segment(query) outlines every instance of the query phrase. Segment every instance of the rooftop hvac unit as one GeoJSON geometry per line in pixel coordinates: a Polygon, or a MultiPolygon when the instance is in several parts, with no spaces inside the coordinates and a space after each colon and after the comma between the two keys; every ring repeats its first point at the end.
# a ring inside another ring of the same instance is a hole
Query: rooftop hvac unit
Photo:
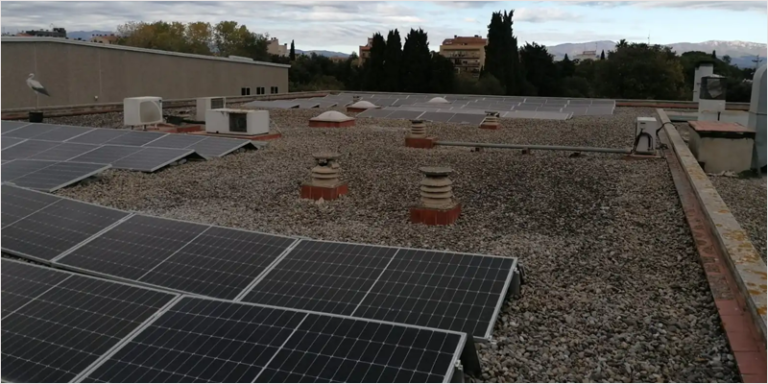
{"type": "Polygon", "coordinates": [[[132,98],[124,98],[124,126],[142,126],[163,123],[162,106],[162,98],[158,97],[136,97],[132,98]]]}
{"type": "Polygon", "coordinates": [[[659,124],[655,117],[638,117],[636,123],[636,127],[634,145],[634,151],[640,153],[650,153],[655,152],[656,144],[657,131],[659,128],[659,124]]]}
{"type": "Polygon", "coordinates": [[[269,112],[265,110],[250,110],[230,109],[224,108],[222,109],[211,109],[206,112],[206,132],[215,133],[219,133],[249,135],[269,134],[269,112]]]}
{"type": "Polygon", "coordinates": [[[223,97],[207,97],[203,98],[198,98],[196,102],[196,121],[205,121],[207,111],[213,109],[221,109],[226,108],[226,99],[223,97]]]}
{"type": "Polygon", "coordinates": [[[702,76],[699,93],[699,101],[698,110],[699,114],[698,121],[720,121],[721,113],[725,111],[726,105],[726,78],[718,75],[702,76]]]}

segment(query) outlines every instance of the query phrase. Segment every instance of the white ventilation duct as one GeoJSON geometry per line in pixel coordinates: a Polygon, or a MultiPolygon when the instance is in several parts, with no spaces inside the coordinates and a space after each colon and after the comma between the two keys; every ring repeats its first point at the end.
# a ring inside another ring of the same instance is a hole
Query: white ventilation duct
{"type": "Polygon", "coordinates": [[[749,113],[748,128],[755,130],[755,142],[752,159],[752,169],[759,169],[766,166],[766,117],[766,111],[768,100],[766,93],[766,66],[764,65],[757,69],[753,78],[751,99],[749,113]]]}
{"type": "Polygon", "coordinates": [[[693,101],[699,102],[699,97],[701,85],[701,80],[703,77],[712,76],[714,73],[713,64],[709,63],[704,63],[697,65],[694,76],[693,101]]]}

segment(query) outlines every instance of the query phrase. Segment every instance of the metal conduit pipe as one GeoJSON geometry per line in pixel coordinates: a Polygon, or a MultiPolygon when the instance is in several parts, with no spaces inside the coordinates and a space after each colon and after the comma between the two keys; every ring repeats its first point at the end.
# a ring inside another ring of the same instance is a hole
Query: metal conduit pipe
{"type": "Polygon", "coordinates": [[[632,153],[631,149],[611,148],[587,147],[556,146],[540,145],[505,144],[485,143],[458,142],[442,141],[436,141],[433,145],[447,146],[488,148],[511,149],[545,150],[552,151],[592,152],[603,153],[628,154],[632,153]]]}

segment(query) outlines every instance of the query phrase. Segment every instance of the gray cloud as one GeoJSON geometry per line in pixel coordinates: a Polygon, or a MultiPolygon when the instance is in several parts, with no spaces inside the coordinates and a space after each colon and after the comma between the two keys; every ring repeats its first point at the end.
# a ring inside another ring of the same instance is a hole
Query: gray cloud
{"type": "Polygon", "coordinates": [[[737,11],[759,11],[765,13],[767,9],[765,1],[625,1],[627,2],[619,1],[612,2],[604,1],[579,1],[569,3],[588,6],[612,8],[618,7],[631,6],[646,8],[677,8],[700,9],[711,9],[737,11]]]}
{"type": "Polygon", "coordinates": [[[492,4],[496,4],[499,2],[491,1],[446,1],[442,2],[440,1],[436,1],[432,3],[445,7],[462,9],[471,8],[483,8],[492,4]]]}

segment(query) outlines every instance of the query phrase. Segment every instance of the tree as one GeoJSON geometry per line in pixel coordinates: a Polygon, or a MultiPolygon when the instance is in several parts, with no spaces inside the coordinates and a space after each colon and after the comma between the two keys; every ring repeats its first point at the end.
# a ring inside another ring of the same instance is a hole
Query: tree
{"type": "Polygon", "coordinates": [[[397,29],[389,31],[386,42],[386,49],[384,63],[384,68],[386,75],[385,90],[392,92],[396,92],[401,90],[400,81],[401,74],[402,44],[399,31],[397,29]]]}
{"type": "Polygon", "coordinates": [[[490,23],[488,26],[487,43],[485,47],[486,57],[485,56],[484,76],[491,75],[498,79],[505,79],[506,77],[504,53],[505,55],[504,21],[501,12],[493,12],[490,23]]]}
{"type": "Polygon", "coordinates": [[[289,56],[290,61],[294,61],[296,59],[295,50],[294,40],[292,40],[291,43],[290,47],[289,56]]]}
{"type": "Polygon", "coordinates": [[[605,60],[606,56],[605,58],[605,51],[603,50],[601,51],[600,60],[605,60]]]}
{"type": "Polygon", "coordinates": [[[436,52],[432,52],[429,88],[429,92],[440,93],[450,93],[454,92],[454,78],[455,71],[454,66],[450,59],[443,56],[436,52]]]}
{"type": "Polygon", "coordinates": [[[369,58],[365,61],[364,70],[363,89],[369,91],[381,91],[385,90],[386,78],[386,74],[384,65],[385,61],[386,47],[386,43],[383,37],[380,33],[376,33],[373,37],[371,45],[369,58]]]}
{"type": "Polygon", "coordinates": [[[401,65],[401,82],[403,91],[408,92],[425,93],[429,91],[429,81],[431,69],[431,54],[429,50],[429,46],[427,33],[420,29],[417,30],[411,29],[405,39],[403,50],[401,65]]]}
{"type": "Polygon", "coordinates": [[[639,44],[635,43],[630,44],[623,40],[618,43],[615,51],[609,53],[609,57],[601,66],[598,76],[601,96],[615,98],[640,99],[673,100],[681,98],[685,94],[683,72],[680,60],[670,48],[657,45],[650,46],[644,43],[639,44]]]}
{"type": "Polygon", "coordinates": [[[576,67],[574,63],[569,58],[567,54],[565,54],[564,58],[558,63],[560,68],[560,75],[563,77],[570,77],[574,75],[576,67]]]}
{"type": "Polygon", "coordinates": [[[216,55],[226,57],[232,55],[241,56],[264,61],[270,59],[267,50],[268,42],[266,36],[257,34],[250,32],[245,25],[240,25],[235,21],[221,21],[214,28],[214,44],[216,55]]]}
{"type": "Polygon", "coordinates": [[[213,45],[213,29],[210,23],[198,22],[194,22],[187,24],[185,35],[189,46],[189,53],[207,55],[211,55],[211,48],[213,45]]]}
{"type": "Polygon", "coordinates": [[[525,75],[525,78],[535,91],[534,96],[556,96],[558,93],[558,69],[554,62],[552,55],[547,52],[546,47],[535,43],[524,45],[520,52],[521,62],[525,75]]]}
{"type": "Polygon", "coordinates": [[[717,59],[716,51],[714,50],[713,50],[711,55],[712,59],[717,59]]]}
{"type": "Polygon", "coordinates": [[[515,95],[519,93],[520,84],[523,78],[520,68],[519,53],[518,51],[517,40],[513,33],[513,22],[512,20],[514,11],[510,9],[509,13],[505,12],[502,19],[504,42],[504,51],[503,62],[505,70],[505,78],[500,78],[506,90],[506,95],[515,95]]]}

